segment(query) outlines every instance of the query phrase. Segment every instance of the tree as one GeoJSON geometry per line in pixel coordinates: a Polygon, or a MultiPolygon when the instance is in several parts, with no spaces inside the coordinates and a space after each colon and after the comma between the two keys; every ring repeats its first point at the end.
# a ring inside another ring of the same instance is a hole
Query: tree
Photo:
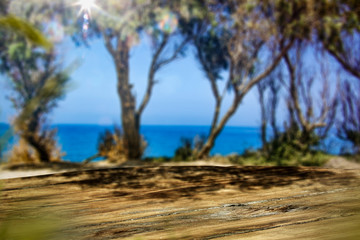
{"type": "MultiPolygon", "coordinates": [[[[2,63],[6,62],[7,48],[9,32],[22,36],[27,40],[34,44],[42,47],[46,49],[50,49],[52,47],[52,43],[46,39],[44,35],[38,30],[27,22],[17,17],[7,14],[8,2],[3,0],[1,0],[0,3],[0,37],[1,41],[0,46],[0,62],[2,63]]],[[[3,146],[5,146],[9,138],[12,136],[12,132],[10,128],[0,139],[0,161],[1,159],[1,153],[3,146]]]]}
{"type": "Polygon", "coordinates": [[[278,66],[276,70],[269,75],[265,80],[258,83],[257,87],[259,98],[260,109],[261,121],[261,137],[263,148],[264,154],[270,155],[270,151],[268,141],[268,134],[267,136],[268,128],[269,123],[273,132],[272,139],[278,139],[280,134],[277,121],[277,112],[279,104],[280,99],[281,85],[281,77],[282,79],[281,70],[281,66],[278,66]]]}
{"type": "Polygon", "coordinates": [[[295,152],[303,154],[309,153],[316,146],[326,137],[335,120],[338,101],[337,94],[331,94],[330,76],[326,54],[322,54],[318,64],[313,60],[310,66],[305,66],[304,62],[309,61],[309,55],[306,50],[315,49],[308,43],[298,41],[294,47],[289,52],[284,55],[284,61],[285,69],[283,69],[280,77],[282,85],[286,93],[286,104],[288,113],[288,117],[284,124],[284,130],[265,144],[266,155],[270,158],[277,158],[279,159],[291,157],[287,155],[295,152]],[[319,88],[319,93],[315,92],[314,88],[319,88]]]}
{"type": "Polygon", "coordinates": [[[104,40],[105,45],[113,60],[116,69],[117,79],[117,91],[120,98],[122,127],[124,134],[124,138],[128,159],[137,159],[141,157],[142,153],[142,148],[140,132],[141,117],[151,98],[154,86],[157,82],[156,77],[157,73],[167,65],[183,55],[188,39],[181,39],[177,26],[179,22],[184,23],[185,21],[181,14],[188,6],[183,4],[187,1],[142,1],[138,0],[120,3],[111,1],[103,1],[98,7],[102,11],[93,12],[92,23],[94,29],[104,40]],[[139,105],[133,90],[133,85],[129,78],[129,60],[131,50],[141,38],[143,33],[151,38],[153,49],[152,54],[152,58],[148,73],[146,92],[139,105]],[[100,14],[105,11],[108,14],[100,14]]]}
{"type": "MultiPolygon", "coordinates": [[[[337,0],[315,1],[311,0],[299,1],[284,1],[286,0],[273,1],[269,0],[264,2],[263,6],[267,5],[277,13],[275,18],[280,32],[287,36],[292,36],[303,45],[310,44],[313,50],[322,52],[323,62],[326,54],[324,50],[334,57],[345,70],[353,76],[359,78],[359,30],[359,5],[358,1],[348,0],[337,0]]],[[[329,89],[331,85],[334,86],[329,79],[329,70],[324,71],[324,65],[321,65],[321,76],[322,80],[327,79],[323,84],[323,90],[318,101],[310,94],[314,80],[303,75],[309,70],[302,69],[304,65],[297,60],[294,53],[291,58],[289,54],[283,59],[289,74],[289,79],[294,78],[285,86],[286,90],[289,94],[287,101],[288,113],[288,117],[284,132],[280,134],[278,140],[274,139],[271,142],[272,148],[276,148],[282,142],[287,141],[295,144],[297,149],[302,151],[308,149],[324,137],[335,120],[336,108],[337,102],[334,95],[331,98],[329,89]],[[320,103],[318,107],[319,115],[315,116],[315,103],[320,103]],[[300,69],[303,73],[297,73],[300,69]]],[[[297,51],[293,49],[292,52],[297,51]]]]}
{"type": "Polygon", "coordinates": [[[30,6],[38,14],[31,19],[48,19],[60,12],[61,23],[65,25],[67,30],[76,44],[87,44],[92,37],[102,37],[106,48],[113,60],[115,66],[117,78],[117,91],[119,96],[121,108],[121,119],[125,145],[128,149],[127,159],[134,159],[140,158],[142,154],[140,130],[141,117],[151,98],[154,86],[157,82],[156,77],[157,73],[167,65],[183,55],[187,39],[182,39],[178,32],[177,24],[185,22],[185,16],[190,14],[190,8],[196,5],[196,1],[185,0],[167,1],[140,0],[130,1],[81,1],[74,2],[67,0],[53,2],[48,0],[32,0],[24,4],[19,1],[12,1],[10,5],[30,6]],[[145,37],[149,37],[153,44],[152,60],[149,68],[146,91],[139,105],[129,75],[129,60],[131,51],[136,44],[145,37]]]}
{"type": "Polygon", "coordinates": [[[307,76],[310,69],[308,69],[303,66],[306,49],[302,43],[298,43],[293,52],[292,58],[287,52],[284,57],[285,63],[287,67],[289,78],[289,83],[287,87],[289,93],[288,104],[289,112],[291,116],[292,122],[297,122],[297,125],[301,128],[302,136],[300,140],[304,141],[299,145],[303,144],[307,145],[314,133],[316,129],[324,129],[321,133],[318,134],[321,139],[325,138],[335,119],[337,105],[338,103],[336,95],[332,96],[330,95],[329,69],[323,64],[326,64],[326,58],[321,59],[322,63],[320,67],[320,75],[319,77],[322,81],[321,89],[319,95],[321,99],[314,99],[312,90],[316,75],[307,76]],[[316,109],[318,106],[319,110],[318,115],[316,115],[316,109]],[[314,102],[320,103],[317,107],[314,102]]]}
{"type": "MultiPolygon", "coordinates": [[[[359,1],[353,0],[335,0],[331,1],[325,1],[329,4],[324,4],[321,13],[328,16],[317,24],[317,38],[322,46],[340,65],[343,69],[353,77],[360,80],[360,6],[359,1]]],[[[358,89],[358,85],[354,84],[350,81],[344,81],[339,88],[339,96],[341,107],[342,118],[337,122],[338,136],[342,139],[348,140],[352,142],[354,147],[355,153],[359,153],[359,107],[358,94],[352,89],[358,89]]]]}
{"type": "MultiPolygon", "coordinates": [[[[10,86],[14,93],[9,98],[18,113],[13,123],[15,132],[20,135],[20,144],[26,143],[25,149],[17,149],[20,151],[24,150],[24,154],[28,156],[34,161],[48,162],[59,158],[54,136],[57,131],[48,129],[46,125],[46,114],[56,107],[57,101],[64,96],[67,84],[70,78],[68,72],[63,69],[54,48],[48,48],[47,51],[38,47],[26,38],[18,34],[13,34],[7,31],[2,31],[1,36],[5,43],[0,62],[1,72],[5,74],[10,81],[10,86]]],[[[31,17],[34,12],[33,8],[28,8],[24,13],[27,17],[31,17]]],[[[15,6],[10,6],[10,12],[16,10],[15,6]]],[[[30,25],[26,24],[25,29],[28,29],[30,25]]],[[[40,28],[39,22],[34,23],[40,28]]],[[[40,34],[39,30],[33,31],[40,34]]],[[[14,18],[15,23],[18,18],[14,18]]]]}
{"type": "Polygon", "coordinates": [[[342,118],[337,123],[337,133],[340,138],[344,140],[349,141],[353,144],[354,153],[359,154],[360,152],[360,97],[359,92],[360,88],[360,84],[357,82],[344,81],[341,86],[340,93],[340,97],[342,118]]]}
{"type": "Polygon", "coordinates": [[[324,44],[325,49],[334,57],[345,70],[353,76],[360,80],[360,45],[359,40],[360,36],[360,32],[353,31],[355,32],[352,35],[348,34],[342,34],[341,44],[340,48],[332,46],[327,43],[324,44]]]}
{"type": "Polygon", "coordinates": [[[206,142],[199,152],[197,158],[207,158],[214,144],[216,139],[228,121],[234,114],[248,92],[258,83],[268,76],[276,67],[284,55],[293,44],[293,40],[287,40],[280,35],[275,35],[277,29],[272,20],[255,2],[247,1],[240,1],[233,3],[222,3],[214,1],[217,3],[205,5],[209,17],[208,21],[201,20],[194,23],[192,31],[188,31],[187,34],[191,34],[196,51],[196,56],[211,86],[212,92],[215,99],[215,109],[209,134],[206,142]],[[227,90],[231,90],[233,94],[232,104],[223,116],[220,116],[221,105],[227,90]],[[225,89],[220,90],[217,81],[221,79],[221,71],[225,71],[228,76],[225,89]],[[219,23],[214,22],[220,19],[219,23]]]}
{"type": "Polygon", "coordinates": [[[281,28],[281,32],[289,36],[304,40],[313,40],[320,44],[326,50],[344,67],[344,69],[354,76],[360,79],[359,66],[359,49],[360,13],[359,1],[355,0],[325,0],[321,1],[311,0],[294,1],[280,0],[267,0],[260,4],[265,8],[272,9],[277,13],[274,19],[281,28]]]}
{"type": "Polygon", "coordinates": [[[307,156],[313,157],[318,152],[316,147],[326,138],[336,119],[338,100],[337,93],[335,92],[336,82],[332,80],[327,53],[323,51],[317,52],[312,42],[297,40],[293,47],[284,55],[283,60],[276,70],[267,80],[258,84],[259,98],[262,120],[261,129],[263,146],[260,153],[269,161],[275,161],[280,165],[285,164],[283,160],[291,160],[291,164],[301,163],[302,164],[322,164],[321,157],[310,161],[307,156]],[[280,97],[284,101],[287,112],[287,117],[284,121],[282,131],[277,126],[277,116],[280,97]],[[273,136],[268,138],[266,134],[269,123],[273,131],[273,136]]]}
{"type": "Polygon", "coordinates": [[[11,82],[11,87],[15,95],[9,97],[14,106],[19,112],[13,123],[15,132],[20,136],[21,140],[23,140],[34,149],[36,155],[31,158],[43,162],[48,162],[55,159],[59,159],[59,156],[55,156],[57,149],[54,137],[56,130],[51,130],[46,128],[46,114],[56,107],[57,101],[64,96],[69,78],[68,73],[62,69],[61,64],[57,61],[55,53],[52,51],[48,52],[35,48],[22,39],[10,43],[6,61],[1,61],[1,70],[6,73],[11,82]]]}
{"type": "Polygon", "coordinates": [[[329,1],[324,1],[328,4],[322,4],[322,8],[319,9],[318,14],[320,15],[319,19],[323,19],[316,24],[318,40],[327,51],[332,55],[346,71],[356,78],[360,79],[360,46],[359,42],[360,32],[360,5],[358,1],[354,0],[335,0],[329,1]]]}

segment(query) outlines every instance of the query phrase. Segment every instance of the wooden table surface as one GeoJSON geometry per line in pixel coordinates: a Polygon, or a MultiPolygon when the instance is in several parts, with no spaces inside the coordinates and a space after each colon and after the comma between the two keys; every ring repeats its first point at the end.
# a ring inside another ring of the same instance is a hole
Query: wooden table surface
{"type": "Polygon", "coordinates": [[[34,177],[10,179],[0,182],[0,223],[8,229],[7,235],[21,235],[24,227],[35,223],[51,230],[52,235],[47,235],[46,239],[360,239],[360,170],[344,170],[298,167],[227,167],[205,166],[165,166],[161,167],[136,167],[79,171],[34,177]]]}

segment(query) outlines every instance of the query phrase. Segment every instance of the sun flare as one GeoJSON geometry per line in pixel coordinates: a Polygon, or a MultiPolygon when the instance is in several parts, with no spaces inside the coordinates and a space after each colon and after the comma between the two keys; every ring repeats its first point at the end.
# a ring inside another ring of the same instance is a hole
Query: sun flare
{"type": "Polygon", "coordinates": [[[77,5],[81,7],[80,11],[80,15],[82,13],[88,13],[90,16],[91,12],[91,9],[96,7],[96,3],[94,2],[97,0],[80,0],[76,2],[75,5],[77,5]]]}

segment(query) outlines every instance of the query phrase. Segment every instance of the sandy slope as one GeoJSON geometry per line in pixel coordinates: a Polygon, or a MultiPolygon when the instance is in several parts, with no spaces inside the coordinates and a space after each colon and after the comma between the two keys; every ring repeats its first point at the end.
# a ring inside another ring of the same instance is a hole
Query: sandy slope
{"type": "Polygon", "coordinates": [[[230,167],[208,166],[162,166],[158,167],[135,167],[77,171],[52,175],[4,180],[0,206],[0,221],[4,222],[10,218],[15,218],[17,230],[21,229],[21,219],[26,221],[26,216],[45,216],[49,213],[56,218],[56,225],[60,230],[58,239],[360,239],[360,232],[358,227],[360,223],[360,170],[350,170],[288,167],[230,167]]]}

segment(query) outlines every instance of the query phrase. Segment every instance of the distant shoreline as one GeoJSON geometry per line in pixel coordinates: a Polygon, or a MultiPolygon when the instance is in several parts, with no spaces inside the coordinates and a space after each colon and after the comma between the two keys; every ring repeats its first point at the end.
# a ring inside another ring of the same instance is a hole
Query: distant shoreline
{"type": "MultiPolygon", "coordinates": [[[[63,159],[75,162],[79,162],[92,156],[97,153],[97,145],[100,134],[107,130],[113,130],[113,125],[99,125],[65,124],[54,124],[50,126],[58,129],[57,133],[58,143],[66,154],[63,159]]],[[[207,135],[210,127],[206,126],[191,126],[149,125],[143,125],[141,128],[141,134],[144,136],[147,146],[144,157],[172,157],[177,149],[183,144],[182,139],[184,138],[192,141],[195,136],[207,135]]],[[[258,127],[231,127],[225,127],[220,135],[211,154],[216,155],[242,154],[245,150],[250,148],[255,149],[261,147],[260,130],[258,127]]],[[[0,125],[0,135],[9,125],[3,125],[0,125]]]]}
{"type": "MultiPolygon", "coordinates": [[[[177,148],[181,147],[183,143],[182,140],[187,139],[192,142],[195,136],[207,136],[210,126],[169,125],[143,125],[141,128],[141,133],[144,137],[147,143],[147,147],[143,157],[154,157],[173,157],[177,148]]],[[[50,126],[57,129],[57,141],[63,152],[66,154],[63,159],[73,162],[80,162],[96,154],[99,135],[106,130],[112,130],[114,126],[110,125],[84,124],[54,124],[50,126]]],[[[224,156],[232,154],[243,154],[247,149],[255,150],[261,148],[262,144],[260,128],[249,126],[226,126],[221,133],[210,155],[220,155],[224,156]]],[[[335,146],[331,146],[330,151],[331,154],[338,154],[343,143],[339,140],[333,137],[328,140],[329,144],[334,141],[335,146]]],[[[7,130],[10,125],[5,123],[0,123],[0,136],[7,130]]],[[[13,138],[3,152],[10,150],[12,144],[17,141],[13,138]]],[[[271,135],[271,131],[269,131],[269,136],[271,135]]]]}
{"type": "MultiPolygon", "coordinates": [[[[120,126],[121,128],[121,124],[105,124],[87,123],[54,123],[49,126],[94,126],[107,127],[120,126]]],[[[208,125],[195,125],[197,124],[191,125],[193,124],[189,125],[171,124],[167,125],[155,124],[142,124],[141,127],[205,127],[209,128],[212,126],[208,125]]],[[[258,126],[232,125],[230,125],[225,127],[226,128],[254,128],[258,129],[260,127],[258,126]]],[[[0,125],[7,125],[7,126],[11,125],[10,123],[2,122],[0,122],[0,125]]]]}

